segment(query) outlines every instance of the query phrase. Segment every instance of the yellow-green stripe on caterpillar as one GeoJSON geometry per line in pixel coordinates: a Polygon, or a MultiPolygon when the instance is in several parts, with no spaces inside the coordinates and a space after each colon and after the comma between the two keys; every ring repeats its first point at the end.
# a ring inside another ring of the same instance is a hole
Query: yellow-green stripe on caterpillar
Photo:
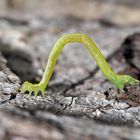
{"type": "Polygon", "coordinates": [[[122,89],[123,89],[125,84],[129,84],[132,85],[138,82],[140,82],[139,81],[128,75],[119,75],[117,74],[112,70],[102,54],[94,42],[88,35],[79,33],[74,33],[76,34],[70,34],[62,36],[56,43],[52,49],[49,56],[48,60],[43,77],[41,81],[37,84],[33,84],[29,82],[25,81],[21,87],[19,91],[24,92],[28,91],[30,95],[31,95],[33,91],[35,96],[37,96],[39,92],[41,92],[43,96],[45,94],[45,90],[51,77],[55,67],[57,59],[63,48],[66,44],[71,43],[78,42],[83,44],[87,49],[91,55],[95,60],[98,66],[102,72],[105,77],[114,84],[117,88],[122,89]]]}

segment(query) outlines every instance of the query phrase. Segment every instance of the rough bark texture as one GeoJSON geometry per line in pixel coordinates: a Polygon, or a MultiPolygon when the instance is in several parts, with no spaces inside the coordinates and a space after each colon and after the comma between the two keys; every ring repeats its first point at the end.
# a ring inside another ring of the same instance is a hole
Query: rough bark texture
{"type": "MultiPolygon", "coordinates": [[[[67,33],[80,32],[87,33],[97,43],[103,54],[107,59],[113,69],[120,74],[129,74],[140,80],[140,33],[139,21],[137,17],[138,5],[138,0],[133,6],[133,13],[126,18],[125,21],[119,16],[119,11],[123,10],[126,15],[131,11],[132,12],[131,2],[123,0],[124,1],[117,0],[115,5],[112,3],[102,1],[102,0],[93,2],[89,0],[87,2],[87,8],[90,4],[93,9],[96,2],[98,8],[99,7],[105,8],[107,12],[102,15],[104,10],[99,10],[95,18],[92,14],[94,12],[89,10],[89,16],[83,14],[79,15],[78,11],[76,15],[70,14],[73,9],[67,9],[67,5],[69,5],[69,1],[63,3],[67,4],[64,10],[65,14],[61,13],[64,17],[59,18],[58,14],[54,15],[49,13],[50,9],[46,9],[49,14],[45,16],[35,13],[35,9],[27,16],[26,10],[19,14],[18,11],[11,11],[10,17],[7,12],[0,17],[0,102],[0,140],[7,140],[74,140],[140,140],[140,84],[136,84],[135,86],[126,85],[124,90],[119,90],[106,80],[98,69],[96,63],[89,55],[84,47],[80,44],[70,44],[64,48],[59,58],[52,78],[46,91],[47,94],[43,97],[39,96],[35,98],[34,96],[29,97],[28,94],[22,94],[18,92],[21,82],[27,80],[35,83],[39,81],[45,67],[50,50],[58,38],[62,35],[67,33]],[[111,16],[112,10],[117,14],[113,17],[111,16]],[[131,18],[133,14],[136,18],[131,18]]],[[[79,1],[81,7],[85,5],[84,1],[79,1]]],[[[54,2],[53,0],[47,4],[48,5],[54,2]]],[[[59,5],[56,4],[56,12],[59,5]]],[[[15,0],[12,4],[14,5],[15,0]]]]}

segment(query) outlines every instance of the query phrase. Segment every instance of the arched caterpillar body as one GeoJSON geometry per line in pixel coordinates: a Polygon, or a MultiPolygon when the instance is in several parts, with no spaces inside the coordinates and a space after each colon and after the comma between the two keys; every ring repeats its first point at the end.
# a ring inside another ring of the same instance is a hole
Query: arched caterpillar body
{"type": "Polygon", "coordinates": [[[62,36],[56,43],[52,49],[50,53],[46,67],[41,81],[37,84],[33,84],[29,82],[25,81],[20,89],[21,92],[29,91],[30,96],[33,91],[36,97],[38,94],[38,92],[41,92],[43,96],[45,94],[45,90],[51,77],[55,67],[57,59],[63,48],[66,44],[77,42],[82,43],[87,49],[91,55],[95,60],[98,66],[102,72],[105,77],[114,84],[117,88],[122,89],[123,89],[125,84],[127,83],[130,84],[134,84],[138,82],[140,82],[139,81],[128,75],[119,75],[114,72],[109,65],[100,51],[97,47],[93,40],[87,35],[85,34],[76,33],[74,34],[70,34],[62,36]]]}

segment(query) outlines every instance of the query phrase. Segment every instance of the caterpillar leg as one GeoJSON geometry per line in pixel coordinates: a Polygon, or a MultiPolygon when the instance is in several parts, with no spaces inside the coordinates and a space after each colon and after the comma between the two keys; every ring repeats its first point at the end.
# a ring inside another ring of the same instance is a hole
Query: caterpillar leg
{"type": "Polygon", "coordinates": [[[25,81],[22,86],[19,90],[23,93],[27,91],[28,91],[30,96],[31,96],[31,95],[33,92],[36,97],[40,91],[43,96],[45,95],[45,90],[44,85],[40,83],[38,84],[33,84],[27,81],[25,81]]]}
{"type": "Polygon", "coordinates": [[[114,83],[116,86],[117,87],[120,89],[123,89],[126,84],[134,85],[139,82],[140,82],[140,81],[139,81],[132,77],[128,75],[118,75],[117,79],[114,83]]]}

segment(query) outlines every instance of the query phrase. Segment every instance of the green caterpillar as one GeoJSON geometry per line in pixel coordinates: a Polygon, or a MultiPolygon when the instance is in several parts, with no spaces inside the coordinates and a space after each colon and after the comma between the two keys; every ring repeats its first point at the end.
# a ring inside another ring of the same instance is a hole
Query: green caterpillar
{"type": "Polygon", "coordinates": [[[29,82],[25,81],[20,89],[21,92],[25,92],[28,91],[30,95],[31,95],[33,91],[35,96],[37,96],[39,92],[41,92],[43,96],[45,94],[45,90],[51,77],[55,67],[57,59],[63,48],[66,44],[74,42],[78,42],[83,44],[88,50],[91,55],[95,60],[98,66],[102,72],[105,77],[114,84],[117,88],[122,89],[123,89],[125,84],[129,84],[132,85],[138,82],[140,82],[139,81],[128,75],[119,75],[117,74],[112,70],[102,54],[93,41],[89,36],[85,34],[76,33],[74,34],[70,34],[62,36],[56,43],[52,49],[49,56],[48,60],[43,77],[41,81],[37,84],[33,84],[29,82]]]}

